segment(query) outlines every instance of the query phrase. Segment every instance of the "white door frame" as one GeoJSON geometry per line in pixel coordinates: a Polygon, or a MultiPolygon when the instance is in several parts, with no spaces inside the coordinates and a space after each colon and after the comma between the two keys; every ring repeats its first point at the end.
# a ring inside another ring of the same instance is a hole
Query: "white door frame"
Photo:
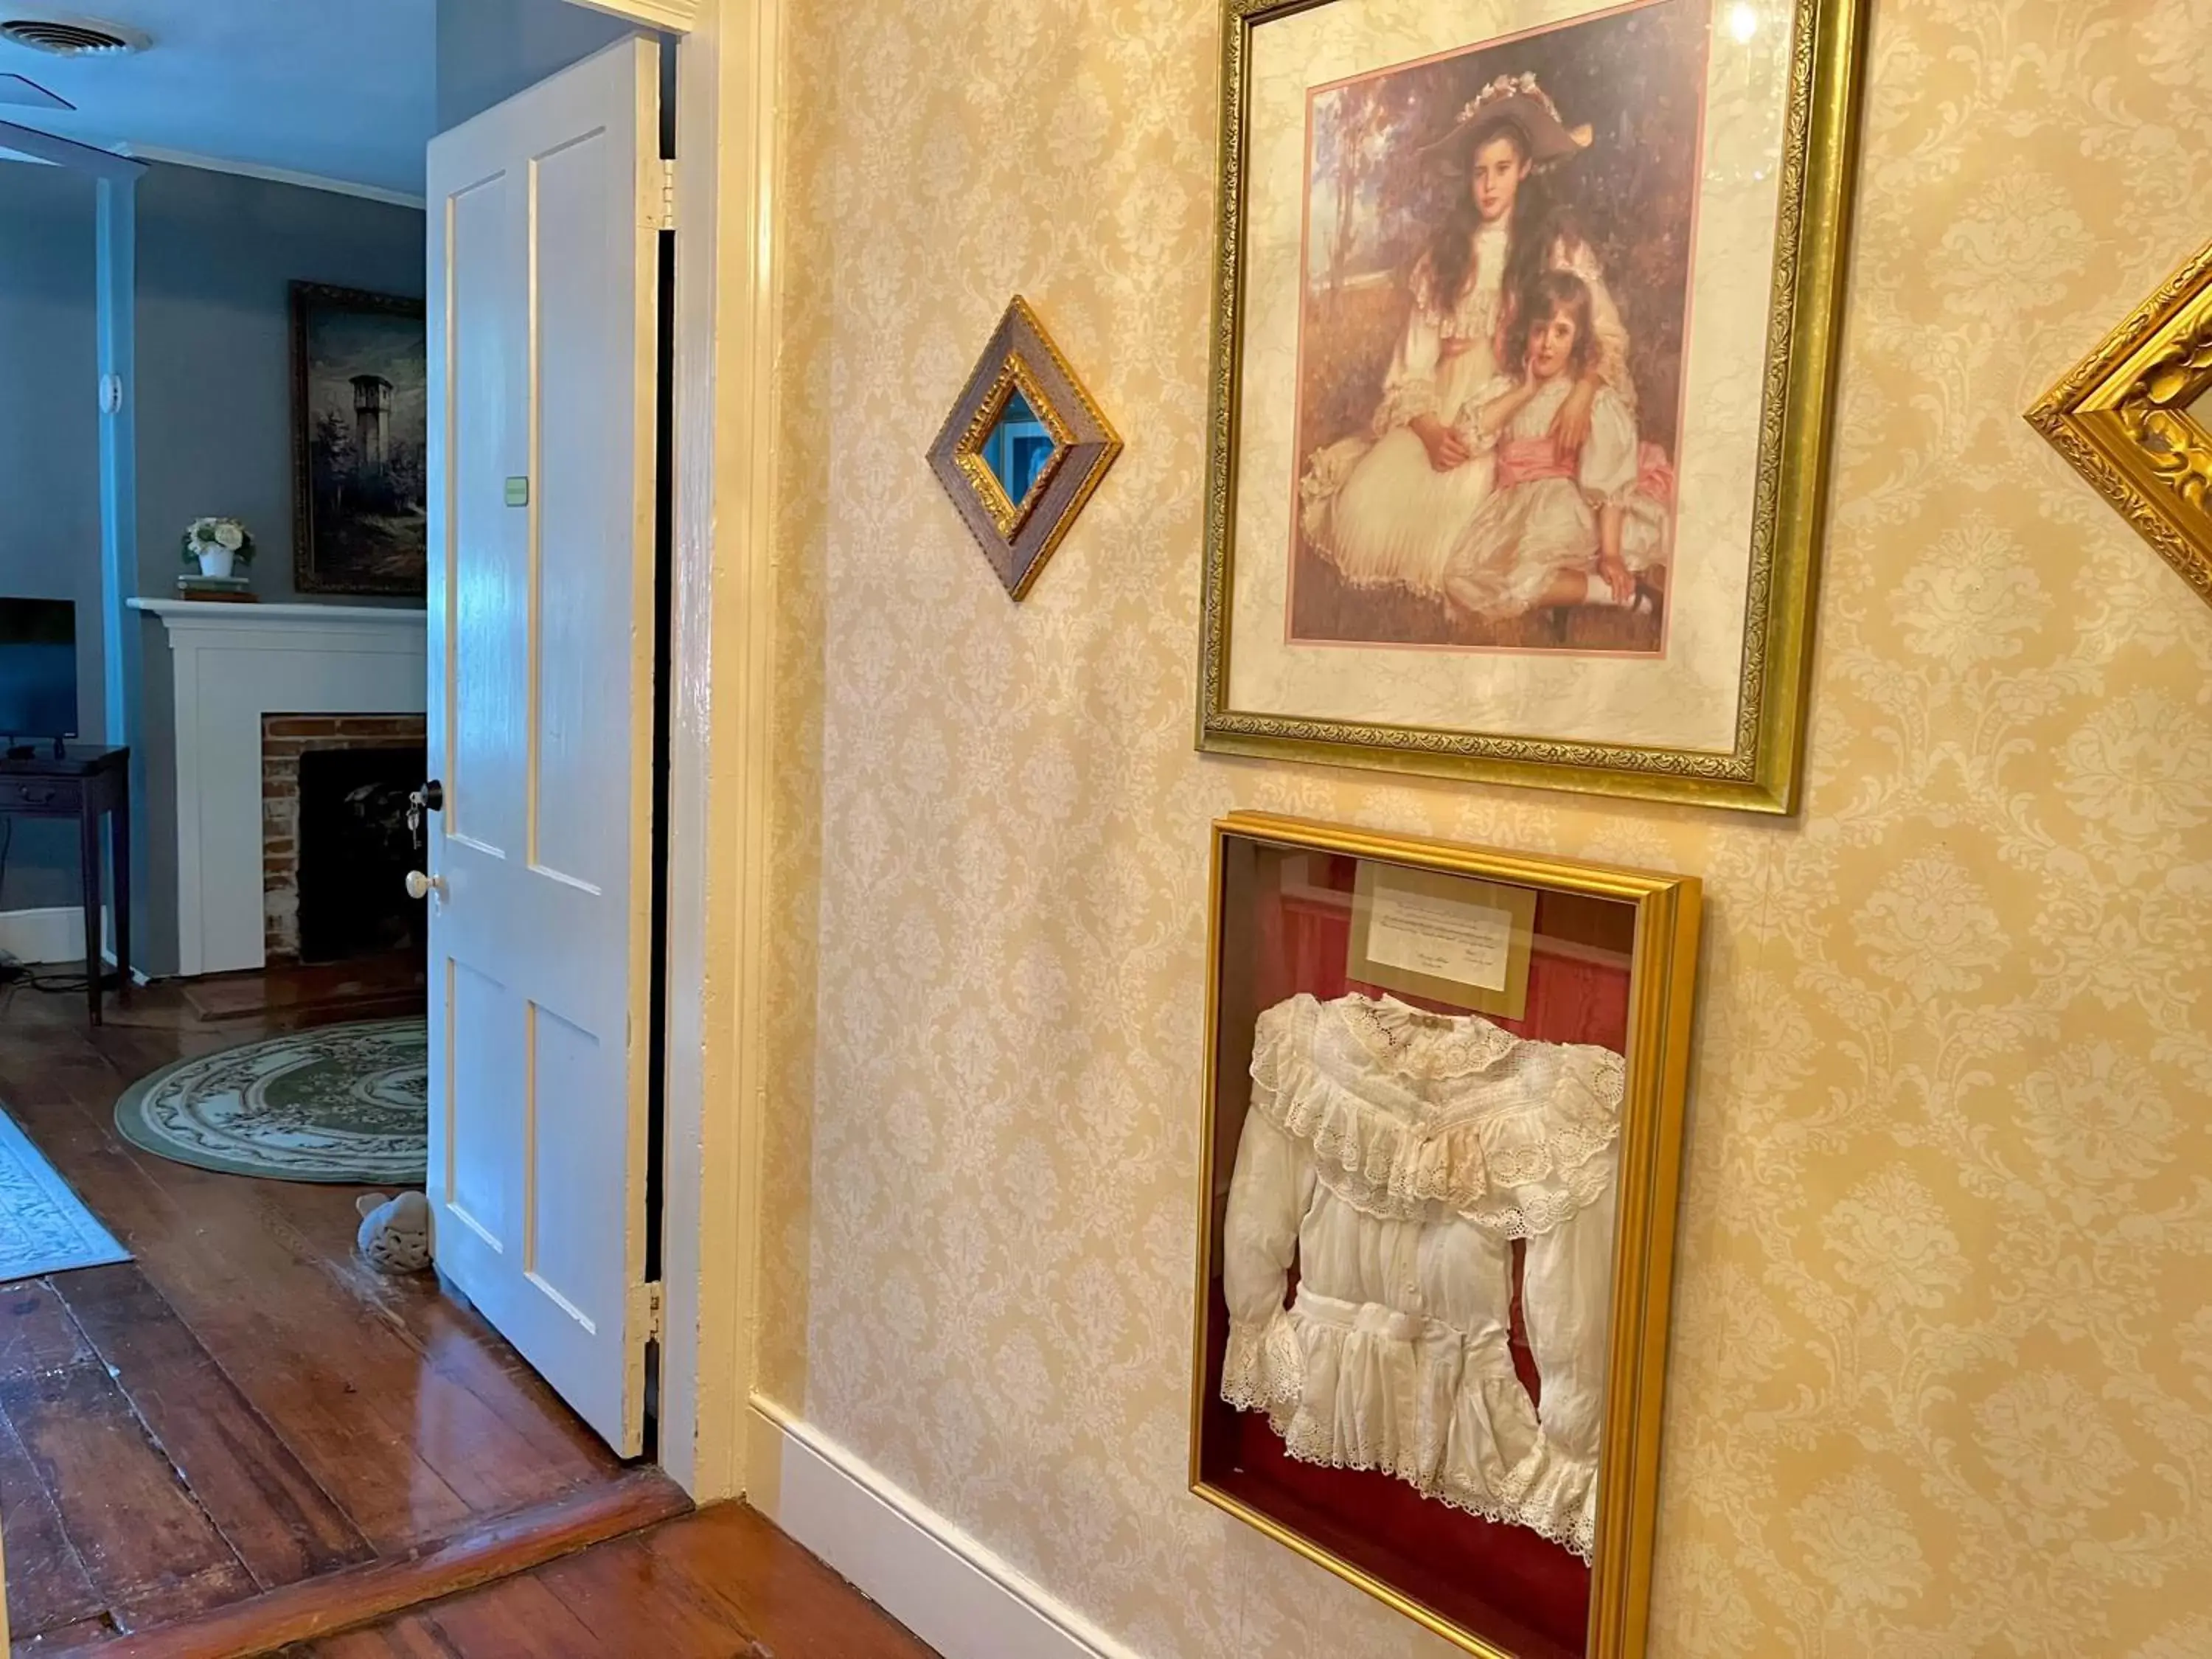
{"type": "Polygon", "coordinates": [[[750,1391],[757,1273],[760,1127],[764,1110],[763,1029],[773,596],[769,475],[774,309],[772,215],[781,0],[579,0],[593,9],[678,35],[673,583],[667,856],[668,908],[659,1449],[661,1467],[702,1504],[742,1491],[741,1436],[750,1391]]]}

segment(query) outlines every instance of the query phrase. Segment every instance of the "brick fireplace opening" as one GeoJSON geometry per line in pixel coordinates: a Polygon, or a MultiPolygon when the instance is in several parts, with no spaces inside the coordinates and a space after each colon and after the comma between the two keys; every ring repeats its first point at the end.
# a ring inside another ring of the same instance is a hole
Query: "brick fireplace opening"
{"type": "Polygon", "coordinates": [[[420,905],[404,894],[404,878],[414,858],[403,825],[406,793],[425,776],[425,721],[421,714],[382,715],[268,714],[261,716],[264,948],[270,963],[325,962],[422,945],[420,905]]]}

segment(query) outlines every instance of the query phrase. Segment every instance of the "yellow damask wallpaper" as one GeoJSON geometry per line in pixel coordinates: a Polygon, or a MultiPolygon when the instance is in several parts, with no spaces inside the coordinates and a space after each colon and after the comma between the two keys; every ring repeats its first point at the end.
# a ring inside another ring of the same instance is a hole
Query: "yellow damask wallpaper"
{"type": "Polygon", "coordinates": [[[1685,1658],[2009,1654],[2179,1659],[2212,1652],[2212,1143],[2203,1103],[2212,1085],[2212,616],[2018,415],[2203,235],[2212,212],[2212,21],[2200,0],[1880,0],[1876,17],[1806,811],[1785,823],[1198,757],[1190,748],[1200,526],[1216,27],[1212,0],[787,0],[779,531],[782,768],[775,877],[783,919],[762,1388],[1144,1655],[1426,1656],[1441,1644],[1184,1494],[1188,1310],[1209,819],[1243,805],[1700,872],[1711,897],[1668,1413],[1653,1650],[1685,1658]],[[1024,605],[1011,606],[930,479],[922,453],[990,325],[1014,290],[1030,295],[1129,442],[1119,466],[1024,605]]]}

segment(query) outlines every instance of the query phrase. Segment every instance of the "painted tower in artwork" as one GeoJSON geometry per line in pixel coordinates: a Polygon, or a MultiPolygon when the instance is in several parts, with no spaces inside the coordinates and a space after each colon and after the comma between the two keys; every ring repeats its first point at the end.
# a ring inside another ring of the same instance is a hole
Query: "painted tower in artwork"
{"type": "Polygon", "coordinates": [[[356,430],[356,475],[360,485],[374,500],[383,489],[387,459],[387,425],[392,409],[392,383],[378,374],[364,374],[352,377],[356,430]]]}

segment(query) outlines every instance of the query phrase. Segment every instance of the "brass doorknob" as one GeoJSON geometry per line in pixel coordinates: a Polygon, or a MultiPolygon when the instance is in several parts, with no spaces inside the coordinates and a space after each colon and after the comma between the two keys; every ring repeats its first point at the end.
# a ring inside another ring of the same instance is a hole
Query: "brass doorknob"
{"type": "Polygon", "coordinates": [[[406,890],[411,898],[422,900],[434,892],[443,896],[444,884],[442,878],[418,871],[409,871],[404,877],[406,890]]]}

